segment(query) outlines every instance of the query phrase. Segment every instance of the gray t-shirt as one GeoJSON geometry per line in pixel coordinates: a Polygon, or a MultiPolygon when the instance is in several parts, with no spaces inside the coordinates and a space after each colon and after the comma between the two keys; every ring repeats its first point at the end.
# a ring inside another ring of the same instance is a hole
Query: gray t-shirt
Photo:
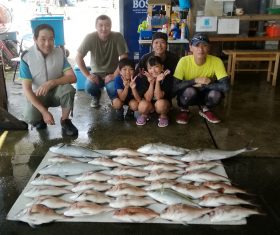
{"type": "Polygon", "coordinates": [[[120,56],[128,52],[128,48],[125,40],[121,33],[117,32],[111,32],[107,41],[103,41],[99,39],[97,32],[94,32],[87,35],[78,49],[78,52],[84,57],[90,50],[91,54],[91,59],[90,63],[91,67],[93,73],[99,73],[104,74],[108,73],[113,73],[116,69],[118,65],[119,57],[120,56]]]}

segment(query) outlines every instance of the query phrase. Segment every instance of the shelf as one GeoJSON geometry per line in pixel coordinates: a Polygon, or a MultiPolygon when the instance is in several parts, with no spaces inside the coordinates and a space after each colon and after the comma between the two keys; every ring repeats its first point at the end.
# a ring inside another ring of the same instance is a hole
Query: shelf
{"type": "Polygon", "coordinates": [[[249,15],[233,16],[222,16],[217,18],[222,19],[231,19],[236,18],[241,20],[239,21],[259,21],[280,20],[280,14],[255,14],[253,15],[249,15]]]}
{"type": "Polygon", "coordinates": [[[242,42],[265,41],[280,41],[280,37],[274,37],[258,36],[252,37],[236,35],[237,36],[209,36],[209,40],[212,42],[242,42]]]}

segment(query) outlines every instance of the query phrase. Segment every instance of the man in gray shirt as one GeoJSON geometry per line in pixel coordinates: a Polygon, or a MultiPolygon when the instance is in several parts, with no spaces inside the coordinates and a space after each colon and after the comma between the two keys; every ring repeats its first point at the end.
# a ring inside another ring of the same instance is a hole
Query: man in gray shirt
{"type": "Polygon", "coordinates": [[[128,48],[124,38],[121,33],[111,31],[112,24],[111,20],[108,16],[104,15],[99,15],[96,20],[95,25],[97,31],[89,34],[85,37],[82,43],[78,49],[76,57],[76,62],[80,70],[87,79],[85,88],[86,92],[92,96],[91,107],[95,108],[99,107],[99,101],[101,94],[101,89],[105,86],[108,95],[111,100],[115,97],[114,78],[119,74],[118,63],[119,60],[128,57],[128,48]],[[89,51],[91,53],[90,62],[92,74],[87,69],[85,63],[84,58],[89,51]]]}

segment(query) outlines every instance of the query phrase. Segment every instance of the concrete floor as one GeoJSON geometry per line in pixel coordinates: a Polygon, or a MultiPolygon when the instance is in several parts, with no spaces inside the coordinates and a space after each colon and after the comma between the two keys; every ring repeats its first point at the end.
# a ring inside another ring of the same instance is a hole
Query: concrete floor
{"type": "MultiPolygon", "coordinates": [[[[101,106],[98,110],[89,107],[90,97],[82,91],[78,91],[76,96],[73,121],[79,130],[79,136],[74,139],[69,137],[62,138],[60,124],[50,126],[45,130],[39,132],[31,128],[27,131],[10,131],[0,152],[0,234],[65,234],[89,233],[102,234],[168,234],[194,232],[198,234],[280,234],[280,206],[279,202],[280,192],[279,186],[280,180],[279,174],[280,168],[280,127],[279,123],[280,109],[280,88],[279,84],[274,88],[265,81],[266,74],[249,73],[237,74],[235,83],[223,104],[215,110],[217,115],[223,120],[220,124],[208,124],[199,116],[197,107],[192,107],[192,117],[188,125],[179,125],[175,123],[176,104],[171,113],[171,124],[166,128],[158,128],[156,117],[145,126],[139,127],[132,121],[119,122],[114,120],[114,114],[104,93],[102,97],[101,106]],[[243,226],[202,226],[196,225],[186,226],[180,225],[128,224],[56,223],[41,226],[34,230],[24,223],[9,221],[5,219],[8,212],[42,159],[45,155],[49,147],[61,142],[75,144],[94,149],[112,149],[120,147],[129,147],[135,149],[147,143],[154,142],[160,142],[192,149],[199,148],[210,148],[233,149],[242,148],[250,142],[252,146],[260,148],[254,152],[243,154],[237,157],[223,161],[226,170],[233,183],[247,190],[255,195],[253,200],[266,215],[262,216],[253,216],[248,219],[248,224],[243,226]]],[[[22,120],[22,106],[24,97],[20,85],[11,83],[11,74],[7,74],[7,85],[9,100],[9,113],[22,120]]],[[[57,123],[59,123],[60,112],[58,108],[51,109],[57,123]]]]}

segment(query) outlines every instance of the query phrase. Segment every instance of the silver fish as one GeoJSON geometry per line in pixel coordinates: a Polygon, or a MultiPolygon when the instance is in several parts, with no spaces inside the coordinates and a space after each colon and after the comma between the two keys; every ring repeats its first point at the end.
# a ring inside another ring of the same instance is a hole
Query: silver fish
{"type": "Polygon", "coordinates": [[[50,196],[41,196],[34,198],[34,200],[30,203],[26,204],[29,206],[30,205],[37,204],[41,204],[49,208],[54,209],[58,209],[68,207],[73,203],[71,203],[58,197],[50,196]]]}
{"type": "Polygon", "coordinates": [[[132,156],[118,156],[120,157],[116,157],[112,159],[114,161],[123,165],[130,166],[142,166],[147,165],[151,162],[149,161],[144,159],[144,158],[132,156]]]}
{"type": "Polygon", "coordinates": [[[210,220],[213,224],[214,223],[229,221],[237,221],[245,218],[251,215],[257,214],[261,214],[261,213],[254,209],[245,208],[240,206],[219,206],[221,207],[216,207],[210,214],[210,220]]]}
{"type": "Polygon", "coordinates": [[[157,170],[160,171],[178,171],[182,170],[182,168],[178,166],[170,164],[160,163],[151,163],[148,165],[144,166],[144,170],[157,171],[157,170]]]}
{"type": "Polygon", "coordinates": [[[109,172],[113,175],[122,176],[122,175],[125,176],[143,177],[147,176],[149,173],[150,172],[141,169],[135,168],[125,167],[121,167],[119,168],[115,168],[109,172]]]}
{"type": "Polygon", "coordinates": [[[134,196],[130,195],[125,195],[127,196],[122,196],[118,197],[114,200],[113,200],[108,204],[113,208],[123,208],[133,206],[137,207],[138,206],[148,206],[148,205],[156,203],[153,199],[145,197],[134,196]]]}
{"type": "Polygon", "coordinates": [[[189,206],[199,207],[193,200],[186,196],[170,189],[164,189],[160,190],[148,191],[147,194],[149,196],[157,201],[158,201],[166,205],[182,204],[191,205],[189,206]]]}
{"type": "Polygon", "coordinates": [[[133,177],[125,176],[116,176],[112,178],[107,181],[110,184],[117,185],[115,184],[125,183],[135,186],[145,186],[150,184],[150,182],[148,182],[142,179],[133,177]]]}
{"type": "Polygon", "coordinates": [[[78,158],[68,157],[70,156],[56,155],[58,156],[53,156],[49,158],[48,157],[48,161],[47,159],[48,163],[54,164],[55,163],[67,162],[72,163],[76,163],[85,162],[83,161],[82,161],[78,158]]]}
{"type": "Polygon", "coordinates": [[[32,186],[34,187],[30,187],[23,195],[27,197],[33,197],[31,198],[42,196],[56,196],[64,194],[71,193],[71,191],[66,189],[54,186],[32,186]]]}
{"type": "Polygon", "coordinates": [[[182,177],[180,177],[184,180],[198,182],[215,181],[225,181],[229,182],[229,180],[228,178],[218,174],[212,172],[206,171],[189,171],[185,173],[184,173],[182,177]]]}
{"type": "Polygon", "coordinates": [[[104,191],[109,189],[113,186],[110,184],[109,184],[102,182],[93,181],[89,180],[90,181],[83,181],[74,186],[71,190],[74,192],[79,192],[84,191],[90,189],[92,189],[98,191],[104,191]]]}
{"type": "Polygon", "coordinates": [[[187,184],[179,183],[177,184],[172,186],[171,189],[172,189],[187,196],[189,196],[195,199],[201,198],[201,197],[210,193],[215,193],[219,192],[215,190],[202,185],[196,186],[191,184],[187,184]]]}
{"type": "Polygon", "coordinates": [[[85,172],[94,171],[108,170],[109,168],[102,166],[96,166],[91,164],[83,163],[71,163],[63,162],[65,163],[60,163],[49,165],[39,170],[39,173],[42,174],[57,175],[62,176],[73,175],[77,175],[85,172]]]}
{"type": "Polygon", "coordinates": [[[222,164],[223,163],[214,161],[210,161],[204,162],[206,161],[192,161],[194,162],[190,162],[185,169],[185,171],[203,170],[209,170],[219,166],[222,166],[222,164]]]}
{"type": "Polygon", "coordinates": [[[74,194],[75,195],[70,196],[70,199],[74,201],[88,201],[96,203],[108,203],[112,200],[103,193],[92,190],[87,190],[82,192],[74,194]]]}
{"type": "Polygon", "coordinates": [[[188,149],[183,148],[175,146],[173,146],[161,143],[149,143],[151,144],[147,144],[137,149],[137,151],[142,153],[145,154],[156,154],[173,155],[179,155],[186,154],[188,151],[188,149]]]}
{"type": "Polygon", "coordinates": [[[143,188],[147,191],[149,191],[161,189],[170,188],[175,184],[176,184],[176,181],[170,180],[163,180],[165,179],[162,180],[150,181],[148,186],[146,186],[143,188]]]}
{"type": "Polygon", "coordinates": [[[76,176],[75,175],[75,180],[78,181],[85,181],[89,180],[102,181],[100,182],[106,181],[112,178],[111,177],[111,176],[101,172],[86,172],[80,175],[76,176]]]}
{"type": "Polygon", "coordinates": [[[127,148],[117,148],[119,149],[112,150],[110,153],[110,155],[115,156],[140,156],[145,157],[146,155],[140,152],[138,152],[134,150],[127,148]]]}
{"type": "Polygon", "coordinates": [[[124,195],[142,196],[144,196],[146,195],[146,191],[145,190],[135,186],[130,185],[125,183],[121,183],[114,186],[110,189],[105,192],[105,194],[109,196],[116,197],[124,195]]]}
{"type": "Polygon", "coordinates": [[[103,166],[108,167],[121,167],[122,165],[118,163],[113,161],[111,158],[105,157],[99,157],[92,160],[93,161],[87,162],[90,164],[103,166]]]}
{"type": "Polygon", "coordinates": [[[101,155],[103,154],[97,151],[86,148],[81,146],[65,144],[63,143],[59,143],[61,144],[58,144],[49,148],[50,151],[54,153],[68,156],[77,157],[81,157],[79,158],[86,157],[92,158],[96,157],[101,154],[101,155]]]}
{"type": "Polygon", "coordinates": [[[181,160],[186,162],[197,161],[208,161],[219,160],[229,158],[237,155],[243,153],[254,151],[258,149],[259,148],[244,147],[246,148],[238,149],[240,150],[231,151],[215,149],[203,149],[191,150],[188,152],[183,156],[182,156],[181,160]]]}
{"type": "Polygon", "coordinates": [[[163,219],[179,222],[187,223],[191,221],[199,218],[206,214],[210,213],[213,209],[205,208],[198,208],[190,206],[183,204],[176,204],[174,205],[168,206],[162,213],[161,211],[160,217],[163,219]]]}
{"type": "Polygon", "coordinates": [[[24,222],[28,223],[31,226],[38,225],[46,223],[49,223],[58,220],[60,220],[66,218],[62,215],[57,214],[54,210],[47,207],[43,205],[39,204],[36,204],[24,209],[19,212],[16,216],[17,219],[24,222]]]}
{"type": "Polygon", "coordinates": [[[210,207],[216,207],[224,205],[236,205],[243,204],[252,205],[252,203],[248,201],[242,199],[234,195],[220,194],[214,193],[216,194],[209,194],[202,197],[198,204],[201,206],[210,207]]]}
{"type": "Polygon", "coordinates": [[[222,193],[231,194],[240,193],[245,194],[249,194],[244,190],[239,188],[228,184],[227,183],[219,182],[204,182],[203,185],[205,185],[207,187],[214,189],[219,189],[222,193]]]}
{"type": "Polygon", "coordinates": [[[113,209],[111,207],[96,204],[91,202],[78,202],[73,204],[64,212],[65,217],[66,216],[72,216],[76,217],[81,216],[87,216],[94,215],[102,213],[111,211],[113,209]]]}
{"type": "Polygon", "coordinates": [[[42,185],[59,186],[69,186],[74,184],[69,181],[60,177],[49,175],[40,175],[40,176],[34,179],[30,184],[33,185],[38,185],[36,186],[42,185]]]}
{"type": "Polygon", "coordinates": [[[178,160],[172,157],[164,155],[160,155],[158,154],[156,155],[151,155],[146,157],[146,159],[147,159],[151,161],[160,163],[173,164],[182,165],[182,167],[186,163],[180,160],[178,160]]]}
{"type": "Polygon", "coordinates": [[[156,218],[160,215],[159,214],[152,210],[147,208],[139,207],[129,207],[121,209],[120,209],[114,212],[113,217],[115,219],[127,222],[145,222],[152,219],[156,218]]]}
{"type": "Polygon", "coordinates": [[[145,180],[150,181],[152,181],[164,179],[175,179],[181,176],[182,175],[174,172],[155,171],[152,171],[149,175],[145,177],[145,180]]]}

